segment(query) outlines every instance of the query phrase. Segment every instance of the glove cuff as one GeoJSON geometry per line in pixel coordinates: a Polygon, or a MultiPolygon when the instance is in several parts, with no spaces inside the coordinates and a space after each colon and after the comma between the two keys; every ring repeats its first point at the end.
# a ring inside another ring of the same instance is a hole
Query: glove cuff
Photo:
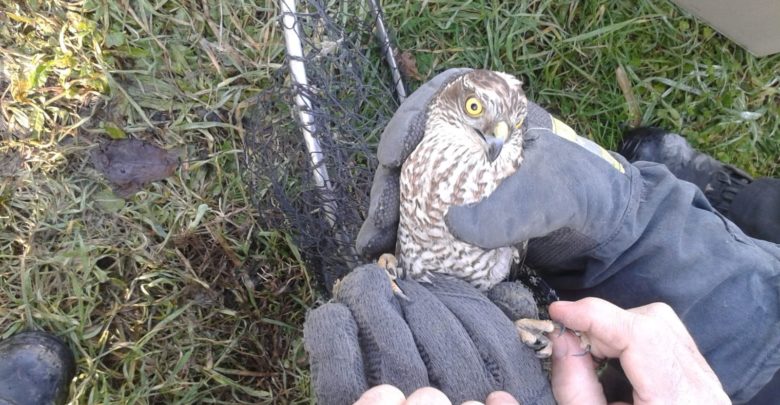
{"type": "Polygon", "coordinates": [[[633,216],[639,208],[642,191],[642,177],[638,169],[626,161],[622,156],[616,154],[612,155],[625,169],[625,173],[617,175],[608,192],[587,199],[594,204],[586,204],[587,211],[582,218],[583,223],[573,227],[562,228],[543,237],[529,240],[527,262],[533,268],[550,270],[557,274],[556,288],[579,288],[592,286],[602,282],[603,278],[597,277],[583,279],[582,270],[595,262],[608,264],[616,258],[616,250],[612,243],[614,239],[627,232],[632,233],[633,216]],[[565,275],[567,271],[572,271],[571,279],[565,275]]]}
{"type": "Polygon", "coordinates": [[[591,251],[599,245],[597,241],[569,227],[565,227],[553,232],[545,237],[530,240],[528,246],[528,252],[526,258],[527,262],[531,267],[538,268],[561,268],[565,262],[569,265],[565,268],[582,268],[581,262],[586,256],[587,252],[591,251]]]}

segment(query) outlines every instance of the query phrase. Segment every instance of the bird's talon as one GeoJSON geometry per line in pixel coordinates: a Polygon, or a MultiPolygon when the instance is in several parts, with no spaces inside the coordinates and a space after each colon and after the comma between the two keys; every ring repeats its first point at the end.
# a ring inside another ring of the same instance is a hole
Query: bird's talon
{"type": "Polygon", "coordinates": [[[587,347],[583,348],[585,350],[581,353],[573,354],[573,356],[577,357],[581,357],[586,355],[590,353],[591,349],[591,345],[587,345],[587,347]]]}
{"type": "Polygon", "coordinates": [[[394,280],[391,280],[391,287],[394,295],[406,301],[410,301],[409,297],[405,294],[394,280]]]}
{"type": "Polygon", "coordinates": [[[552,355],[553,345],[551,341],[547,346],[542,348],[542,349],[536,351],[535,356],[536,354],[536,357],[541,359],[548,358],[552,355]]]}
{"type": "Polygon", "coordinates": [[[560,323],[555,321],[550,321],[554,324],[555,328],[559,330],[557,337],[561,337],[565,333],[567,329],[564,325],[560,323]]]}
{"type": "Polygon", "coordinates": [[[377,260],[377,265],[385,270],[385,272],[390,280],[392,290],[394,295],[404,300],[409,301],[410,300],[401,289],[398,285],[395,280],[398,278],[397,273],[397,260],[395,256],[391,254],[386,253],[381,255],[377,260]]]}
{"type": "Polygon", "coordinates": [[[385,253],[380,256],[377,260],[377,265],[387,271],[390,276],[394,278],[397,276],[397,259],[393,254],[385,253]]]}
{"type": "Polygon", "coordinates": [[[580,346],[584,351],[583,355],[587,354],[591,352],[591,342],[587,334],[577,331],[573,331],[580,341],[580,346]]]}
{"type": "Polygon", "coordinates": [[[537,340],[536,342],[529,344],[529,348],[530,347],[536,351],[539,352],[548,347],[551,343],[549,340],[542,335],[540,335],[537,340]]]}
{"type": "Polygon", "coordinates": [[[553,332],[556,327],[552,321],[548,320],[542,320],[526,318],[515,321],[515,325],[522,342],[527,346],[534,350],[537,357],[542,358],[548,358],[552,353],[552,342],[543,334],[553,332]]]}

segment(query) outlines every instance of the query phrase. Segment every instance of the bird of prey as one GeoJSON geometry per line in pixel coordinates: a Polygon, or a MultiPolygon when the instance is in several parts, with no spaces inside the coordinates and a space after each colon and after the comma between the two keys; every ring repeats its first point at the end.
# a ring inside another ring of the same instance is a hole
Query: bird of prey
{"type": "MultiPolygon", "coordinates": [[[[481,290],[485,291],[507,278],[517,248],[509,247],[487,250],[458,240],[449,231],[445,223],[445,216],[450,206],[475,203],[490,195],[503,180],[520,168],[523,160],[522,125],[527,113],[527,99],[522,89],[522,82],[508,74],[484,70],[473,70],[446,84],[428,106],[426,123],[421,141],[404,163],[400,175],[400,218],[395,260],[385,255],[380,261],[389,271],[427,282],[427,274],[434,273],[448,275],[464,280],[481,290]]],[[[518,327],[524,342],[532,346],[546,340],[540,333],[552,331],[552,324],[537,325],[538,320],[527,320],[530,326],[522,322],[518,327]],[[533,336],[522,336],[530,329],[533,336]]]]}
{"type": "Polygon", "coordinates": [[[507,74],[483,70],[475,70],[461,76],[444,87],[428,106],[428,115],[422,140],[403,164],[400,179],[400,215],[397,256],[400,268],[413,278],[423,278],[430,272],[450,275],[464,280],[482,290],[486,290],[504,279],[508,274],[514,253],[511,247],[486,250],[458,240],[448,230],[443,218],[450,206],[474,203],[490,195],[500,182],[518,169],[522,161],[522,138],[520,129],[527,112],[527,101],[520,81],[507,74]]]}

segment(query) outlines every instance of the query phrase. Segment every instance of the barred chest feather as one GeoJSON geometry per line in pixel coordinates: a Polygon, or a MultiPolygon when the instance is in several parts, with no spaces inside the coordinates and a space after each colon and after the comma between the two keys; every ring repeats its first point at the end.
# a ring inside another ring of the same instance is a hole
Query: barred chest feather
{"type": "Polygon", "coordinates": [[[449,232],[443,219],[450,206],[477,202],[491,194],[503,180],[519,168],[522,158],[522,136],[513,136],[507,141],[497,159],[492,162],[488,161],[482,148],[473,142],[457,142],[458,138],[451,135],[460,128],[441,126],[426,129],[426,135],[404,164],[400,179],[400,216],[397,251],[396,256],[402,269],[413,278],[422,278],[430,272],[453,276],[467,281],[481,290],[487,290],[504,279],[510,270],[515,248],[504,248],[485,250],[458,240],[449,232]]]}

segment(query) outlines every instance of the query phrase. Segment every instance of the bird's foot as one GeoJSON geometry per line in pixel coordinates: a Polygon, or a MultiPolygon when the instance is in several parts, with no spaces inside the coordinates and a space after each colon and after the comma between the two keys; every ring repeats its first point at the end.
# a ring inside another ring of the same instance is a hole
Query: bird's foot
{"type": "MultiPolygon", "coordinates": [[[[522,342],[535,351],[538,358],[547,358],[552,354],[553,344],[545,334],[553,333],[557,328],[559,336],[568,330],[562,325],[550,320],[541,320],[529,318],[525,318],[515,321],[515,325],[522,342]]],[[[572,333],[580,339],[580,346],[583,351],[573,356],[583,356],[590,353],[591,345],[590,340],[586,334],[581,332],[569,329],[572,333]]]]}
{"type": "Polygon", "coordinates": [[[515,321],[514,323],[522,342],[527,346],[533,349],[538,358],[548,358],[552,353],[552,343],[545,333],[550,333],[554,331],[556,327],[555,323],[550,320],[542,320],[530,318],[524,318],[515,321]]]}
{"type": "Polygon", "coordinates": [[[396,258],[393,254],[385,253],[380,256],[377,261],[377,265],[385,270],[390,280],[392,290],[394,295],[400,298],[404,299],[408,301],[409,299],[404,293],[395,281],[398,277],[398,263],[396,258]]]}

